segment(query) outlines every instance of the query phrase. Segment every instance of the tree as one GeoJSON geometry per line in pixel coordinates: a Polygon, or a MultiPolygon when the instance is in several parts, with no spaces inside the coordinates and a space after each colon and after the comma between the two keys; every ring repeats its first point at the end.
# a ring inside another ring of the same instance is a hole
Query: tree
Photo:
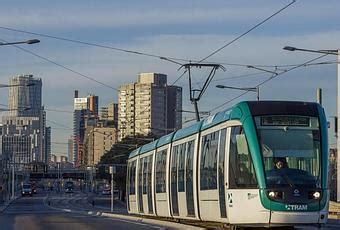
{"type": "Polygon", "coordinates": [[[98,177],[102,179],[106,179],[110,180],[111,177],[107,168],[111,165],[116,165],[116,172],[114,175],[114,180],[118,189],[124,191],[126,187],[126,169],[127,169],[126,165],[128,158],[129,154],[134,150],[141,146],[146,144],[156,139],[154,136],[138,136],[134,137],[128,137],[117,143],[113,145],[111,149],[101,157],[99,164],[98,177]]]}

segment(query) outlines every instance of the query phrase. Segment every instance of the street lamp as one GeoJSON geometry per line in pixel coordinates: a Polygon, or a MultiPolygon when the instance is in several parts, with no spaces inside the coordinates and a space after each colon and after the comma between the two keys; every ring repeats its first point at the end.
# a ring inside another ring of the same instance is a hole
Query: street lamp
{"type": "MultiPolygon", "coordinates": [[[[288,46],[286,46],[282,49],[289,51],[299,51],[315,53],[330,55],[337,55],[337,116],[339,119],[340,115],[340,104],[339,106],[340,100],[340,49],[336,50],[319,50],[305,49],[288,46]]],[[[340,202],[340,152],[340,138],[337,137],[337,153],[338,151],[337,158],[337,202],[340,202]]],[[[337,129],[337,133],[339,137],[340,131],[340,127],[338,124],[337,129]]]]}
{"type": "Polygon", "coordinates": [[[37,39],[31,39],[26,41],[12,42],[0,42],[0,46],[9,45],[25,44],[33,44],[38,43],[41,41],[37,39]]]}
{"type": "Polygon", "coordinates": [[[256,92],[256,98],[258,102],[260,100],[259,95],[259,86],[255,87],[236,87],[221,85],[216,85],[216,88],[227,89],[241,90],[246,91],[256,92]]]}
{"type": "Polygon", "coordinates": [[[337,55],[338,55],[338,50],[318,50],[306,49],[298,48],[290,46],[286,46],[282,48],[285,50],[290,51],[300,51],[316,53],[324,54],[337,55]]]}

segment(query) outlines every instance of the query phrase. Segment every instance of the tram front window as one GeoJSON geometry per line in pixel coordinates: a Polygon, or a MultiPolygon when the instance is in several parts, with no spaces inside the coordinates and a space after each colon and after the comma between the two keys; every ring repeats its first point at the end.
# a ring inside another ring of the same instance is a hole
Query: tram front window
{"type": "Polygon", "coordinates": [[[302,186],[315,188],[319,188],[321,185],[320,181],[321,175],[321,160],[320,132],[317,118],[311,117],[305,117],[305,123],[294,124],[294,118],[289,117],[288,122],[285,122],[283,116],[279,116],[280,123],[275,123],[275,118],[273,124],[261,122],[261,118],[255,119],[257,124],[260,144],[264,163],[267,187],[269,188],[278,187],[288,187],[302,186]]]}

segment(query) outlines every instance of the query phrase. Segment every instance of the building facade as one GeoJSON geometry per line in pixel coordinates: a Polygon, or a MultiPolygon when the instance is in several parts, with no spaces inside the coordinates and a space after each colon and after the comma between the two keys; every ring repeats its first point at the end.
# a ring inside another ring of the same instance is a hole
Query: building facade
{"type": "Polygon", "coordinates": [[[136,83],[126,84],[119,87],[118,116],[119,139],[129,136],[142,135],[147,135],[152,134],[156,136],[161,136],[181,127],[182,122],[181,115],[176,112],[182,109],[182,91],[181,87],[175,86],[167,86],[167,77],[165,74],[153,73],[140,73],[138,76],[138,80],[136,83]]]}
{"type": "Polygon", "coordinates": [[[111,121],[112,122],[114,127],[117,128],[118,128],[118,104],[113,102],[109,102],[107,106],[103,107],[101,107],[100,115],[100,119],[103,120],[111,121]]]}
{"type": "Polygon", "coordinates": [[[9,89],[9,99],[8,103],[10,112],[9,111],[10,116],[21,117],[37,117],[41,116],[42,106],[42,80],[39,78],[34,78],[33,75],[20,75],[11,78],[10,83],[11,87],[9,89]]]}
{"type": "Polygon", "coordinates": [[[102,156],[111,149],[112,145],[116,143],[118,138],[117,135],[117,129],[113,127],[89,127],[86,129],[86,133],[84,143],[84,153],[85,151],[84,160],[86,166],[94,166],[98,164],[99,163],[102,156]]]}
{"type": "Polygon", "coordinates": [[[72,162],[75,167],[85,166],[84,157],[84,153],[85,155],[84,149],[85,131],[87,126],[96,126],[98,119],[98,103],[99,101],[98,96],[90,95],[86,98],[82,98],[78,97],[78,92],[76,89],[74,96],[74,102],[73,125],[73,162],[72,162]]]}
{"type": "Polygon", "coordinates": [[[74,160],[73,162],[73,155],[74,157],[73,152],[73,138],[72,136],[68,138],[68,161],[73,164],[74,160]]]}
{"type": "Polygon", "coordinates": [[[48,163],[50,161],[51,149],[51,127],[46,127],[45,130],[45,159],[46,159],[45,163],[48,163]]]}
{"type": "Polygon", "coordinates": [[[46,148],[45,138],[46,114],[42,105],[42,83],[41,79],[35,78],[31,75],[20,75],[11,78],[10,83],[9,98],[8,102],[10,110],[7,115],[2,117],[2,127],[3,145],[2,143],[3,152],[6,156],[6,158],[19,163],[26,164],[35,161],[47,163],[48,159],[45,148],[46,148]]]}

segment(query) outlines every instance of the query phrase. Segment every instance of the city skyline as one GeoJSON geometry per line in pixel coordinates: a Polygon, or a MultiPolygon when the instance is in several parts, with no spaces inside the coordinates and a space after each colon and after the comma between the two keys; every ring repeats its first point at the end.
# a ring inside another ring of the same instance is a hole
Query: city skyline
{"type": "MultiPolygon", "coordinates": [[[[137,74],[143,72],[160,72],[168,75],[169,83],[173,83],[184,71],[178,71],[179,66],[173,63],[150,57],[124,53],[118,51],[63,41],[31,34],[15,32],[11,28],[61,37],[169,57],[182,58],[188,60],[199,60],[233,39],[289,3],[291,1],[253,1],[244,5],[244,1],[184,2],[176,2],[161,4],[156,1],[148,1],[145,5],[138,2],[130,3],[114,3],[107,1],[94,6],[92,1],[87,1],[82,5],[67,2],[68,7],[64,7],[66,2],[48,3],[41,1],[33,1],[39,4],[39,9],[30,4],[7,3],[4,8],[0,10],[2,39],[6,41],[26,40],[31,37],[40,39],[41,43],[31,46],[20,46],[26,49],[82,74],[91,77],[112,87],[106,87],[48,62],[14,47],[1,47],[0,57],[2,61],[0,73],[4,80],[20,73],[31,74],[44,80],[43,97],[48,119],[47,124],[52,127],[52,139],[56,142],[66,142],[72,131],[62,130],[59,124],[72,127],[72,96],[75,89],[100,96],[100,107],[111,101],[117,102],[118,94],[114,89],[127,82],[132,82],[137,74]]],[[[324,4],[320,1],[298,1],[246,36],[207,60],[226,66],[226,72],[218,71],[199,104],[200,111],[209,111],[237,96],[241,92],[216,89],[215,85],[220,84],[241,87],[251,87],[268,78],[271,74],[242,66],[227,65],[233,63],[245,65],[271,65],[263,68],[272,71],[285,65],[303,63],[318,56],[317,54],[290,52],[281,49],[287,45],[315,49],[335,49],[339,47],[337,38],[340,34],[337,27],[339,2],[334,1],[324,4]]],[[[336,107],[336,65],[326,65],[322,64],[300,68],[283,75],[260,87],[261,99],[270,100],[288,100],[315,101],[317,87],[323,88],[324,105],[328,119],[335,115],[336,107]]],[[[194,110],[188,98],[188,78],[185,74],[175,85],[183,86],[183,110],[194,110]]],[[[231,106],[241,100],[255,100],[254,93],[250,93],[212,112],[212,114],[231,106]]],[[[67,153],[67,146],[52,145],[52,152],[67,153]]],[[[195,83],[203,81],[207,72],[195,72],[195,83]]],[[[315,62],[334,61],[334,57],[326,57],[315,62]]],[[[3,89],[0,94],[7,98],[7,92],[3,89]]],[[[190,116],[185,114],[183,122],[190,116]]]]}

